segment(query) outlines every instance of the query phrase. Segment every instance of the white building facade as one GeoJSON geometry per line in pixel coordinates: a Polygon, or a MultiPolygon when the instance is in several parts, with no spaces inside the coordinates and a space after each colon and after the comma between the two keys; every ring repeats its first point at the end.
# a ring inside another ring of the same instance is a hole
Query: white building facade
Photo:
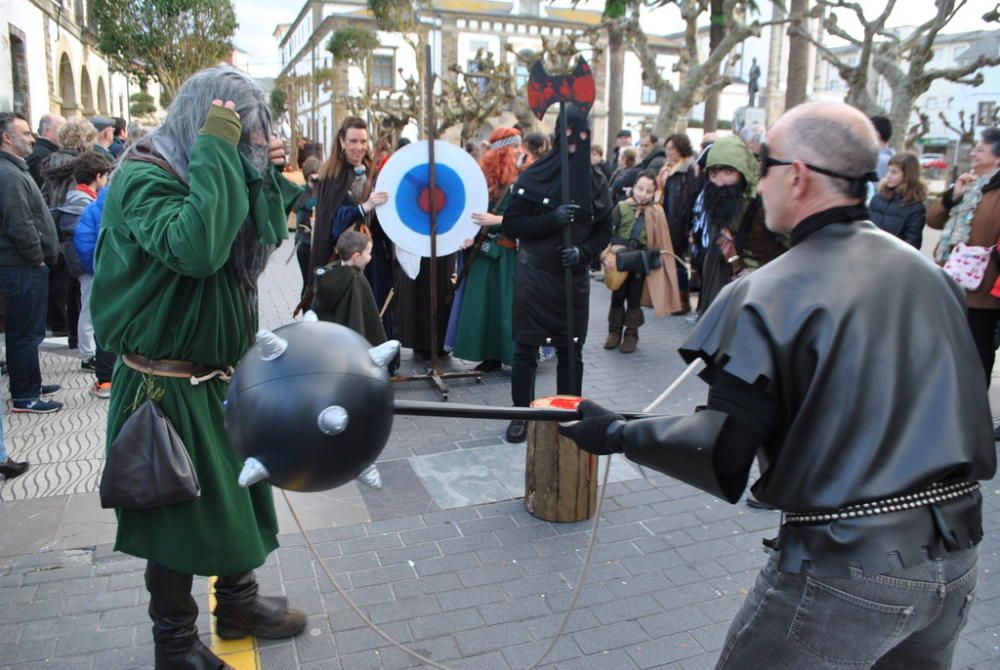
{"type": "MultiPolygon", "coordinates": [[[[509,64],[519,85],[527,81],[528,69],[518,64],[516,52],[540,50],[543,37],[552,38],[577,33],[600,24],[600,11],[558,8],[543,2],[527,0],[502,1],[480,0],[472,4],[461,0],[435,0],[428,24],[434,72],[448,76],[448,68],[454,64],[466,71],[480,49],[492,54],[494,61],[509,64]]],[[[327,152],[346,111],[341,103],[344,95],[356,95],[364,88],[364,73],[357,66],[335,62],[325,45],[338,27],[355,23],[374,28],[374,23],[363,0],[307,0],[295,20],[277,30],[282,67],[281,75],[304,77],[320,69],[334,69],[334,90],[326,90],[318,83],[300,90],[294,105],[289,105],[297,117],[297,126],[306,137],[322,144],[327,152]]],[[[385,91],[402,90],[406,78],[423,79],[417,72],[417,58],[410,44],[401,34],[377,31],[379,45],[374,51],[372,81],[374,89],[385,91]]],[[[597,99],[591,114],[595,139],[602,141],[606,136],[607,94],[606,87],[608,60],[603,53],[595,53],[590,43],[578,42],[577,46],[593,67],[597,86],[597,99]]],[[[627,117],[634,121],[643,117],[638,60],[627,60],[623,103],[627,117]]],[[[655,37],[650,40],[663,57],[676,50],[664,39],[655,37]]],[[[514,114],[506,114],[495,120],[495,125],[514,124],[514,114]]],[[[417,130],[409,127],[403,134],[414,138],[417,130]]]]}
{"type": "Polygon", "coordinates": [[[0,16],[5,17],[5,25],[0,28],[0,110],[20,112],[34,128],[42,115],[53,112],[67,117],[101,115],[129,118],[129,95],[139,90],[122,75],[111,72],[107,63],[95,49],[96,37],[88,20],[88,0],[0,0],[0,16]]]}

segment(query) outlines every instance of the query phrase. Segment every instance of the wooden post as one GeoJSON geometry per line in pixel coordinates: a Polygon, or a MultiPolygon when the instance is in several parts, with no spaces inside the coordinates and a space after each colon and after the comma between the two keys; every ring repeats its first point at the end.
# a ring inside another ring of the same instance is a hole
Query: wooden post
{"type": "MultiPolygon", "coordinates": [[[[598,457],[579,449],[573,441],[559,434],[557,421],[529,421],[528,429],[524,504],[528,512],[541,519],[558,522],[576,522],[591,518],[595,511],[597,497],[598,457]]],[[[531,407],[557,407],[559,399],[569,396],[552,396],[535,399],[531,407]]]]}

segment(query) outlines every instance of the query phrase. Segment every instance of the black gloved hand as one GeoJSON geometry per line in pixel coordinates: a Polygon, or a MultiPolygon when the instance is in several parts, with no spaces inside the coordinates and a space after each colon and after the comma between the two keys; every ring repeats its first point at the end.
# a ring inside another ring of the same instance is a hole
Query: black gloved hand
{"type": "Polygon", "coordinates": [[[572,224],[575,219],[576,211],[580,209],[579,205],[573,204],[562,204],[554,210],[555,219],[558,224],[565,227],[572,224]]]}
{"type": "Polygon", "coordinates": [[[562,248],[560,252],[562,265],[565,267],[574,267],[580,264],[582,256],[582,253],[579,247],[573,246],[572,247],[562,248]]]}
{"type": "Polygon", "coordinates": [[[559,432],[574,441],[578,447],[588,452],[599,456],[622,452],[624,448],[622,433],[626,422],[622,416],[592,401],[585,399],[579,403],[578,410],[582,418],[578,421],[559,424],[559,432]]]}

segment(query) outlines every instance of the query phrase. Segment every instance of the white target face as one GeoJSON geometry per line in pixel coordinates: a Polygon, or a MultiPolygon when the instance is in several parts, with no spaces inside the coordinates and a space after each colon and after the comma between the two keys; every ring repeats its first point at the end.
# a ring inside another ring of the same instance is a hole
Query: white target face
{"type": "Polygon", "coordinates": [[[429,185],[428,141],[422,141],[410,144],[394,153],[384,166],[377,179],[374,190],[388,192],[389,201],[377,209],[379,221],[384,231],[396,245],[412,253],[425,257],[430,257],[430,214],[432,202],[436,202],[436,243],[438,256],[448,255],[460,249],[464,240],[474,238],[480,229],[471,219],[472,212],[486,212],[488,208],[488,190],[485,178],[478,164],[467,152],[452,144],[439,140],[434,142],[435,162],[435,190],[432,197],[429,185]]]}

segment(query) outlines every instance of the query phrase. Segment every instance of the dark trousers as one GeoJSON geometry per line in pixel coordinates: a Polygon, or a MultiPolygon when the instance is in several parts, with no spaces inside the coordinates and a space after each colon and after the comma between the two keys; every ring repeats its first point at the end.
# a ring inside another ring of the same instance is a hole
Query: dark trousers
{"type": "Polygon", "coordinates": [[[307,282],[308,275],[308,271],[311,249],[311,244],[305,243],[301,243],[296,246],[296,257],[303,280],[303,286],[300,298],[304,293],[307,282]]]}
{"type": "Polygon", "coordinates": [[[612,292],[611,303],[611,308],[621,308],[627,306],[628,309],[637,309],[641,307],[641,298],[645,280],[645,275],[633,272],[629,274],[625,282],[616,290],[612,292]]]}
{"type": "Polygon", "coordinates": [[[68,274],[66,284],[66,293],[65,297],[66,313],[66,318],[68,333],[68,344],[70,348],[76,348],[78,345],[78,327],[81,308],[81,287],[78,279],[68,274]]]}
{"type": "Polygon", "coordinates": [[[49,269],[45,267],[0,266],[0,291],[6,299],[6,315],[5,330],[6,356],[11,396],[12,400],[31,400],[39,397],[41,384],[41,374],[38,356],[38,348],[45,336],[49,269]]]}
{"type": "Polygon", "coordinates": [[[973,339],[982,364],[987,386],[990,385],[991,375],[995,359],[997,326],[1000,321],[1000,310],[969,308],[967,317],[973,339]]]}
{"type": "MultiPolygon", "coordinates": [[[[514,352],[511,383],[512,401],[514,405],[527,407],[535,397],[535,382],[538,360],[538,345],[517,343],[514,352]]],[[[583,374],[582,343],[576,347],[576,379],[572,384],[569,377],[568,348],[556,346],[557,358],[557,393],[563,395],[580,395],[583,374]]]]}
{"type": "Polygon", "coordinates": [[[107,383],[111,382],[113,370],[116,359],[116,355],[112,352],[105,351],[98,345],[96,349],[95,362],[95,372],[98,383],[107,383]]]}
{"type": "Polygon", "coordinates": [[[58,261],[50,270],[47,292],[47,312],[46,317],[48,329],[54,332],[63,332],[68,331],[67,298],[69,276],[64,256],[60,253],[58,261]]]}

